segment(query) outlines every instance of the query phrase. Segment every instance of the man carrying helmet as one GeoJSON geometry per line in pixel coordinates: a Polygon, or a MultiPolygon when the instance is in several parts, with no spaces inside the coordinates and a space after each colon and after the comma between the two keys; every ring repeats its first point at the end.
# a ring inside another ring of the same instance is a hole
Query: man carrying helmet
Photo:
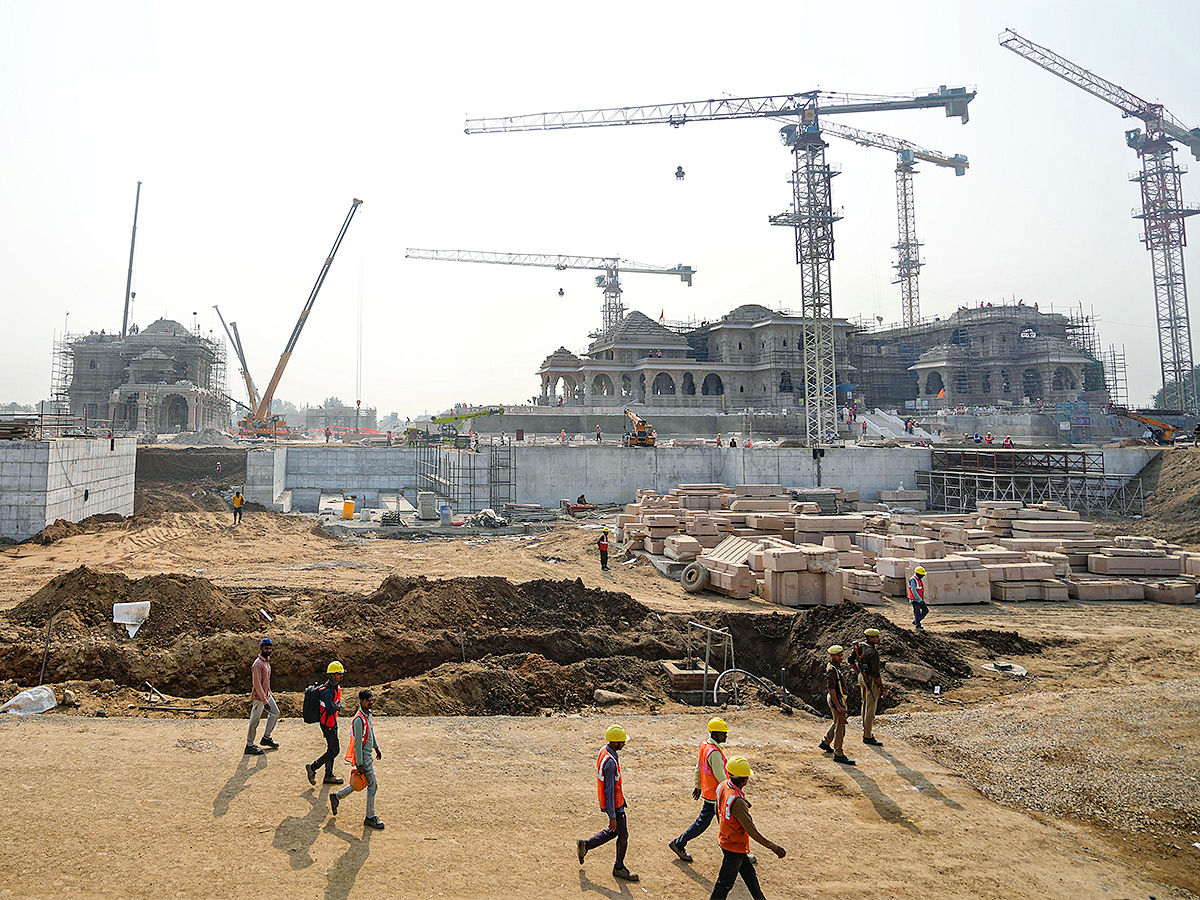
{"type": "Polygon", "coordinates": [[[608,562],[609,538],[610,530],[606,525],[597,541],[597,545],[599,552],[602,571],[609,571],[608,562]]]}
{"type": "Polygon", "coordinates": [[[855,761],[845,755],[843,745],[845,730],[848,719],[845,688],[840,667],[843,659],[844,648],[840,645],[834,645],[829,648],[830,661],[826,668],[827,697],[830,710],[834,721],[819,746],[825,753],[834,752],[834,761],[846,765],[855,765],[855,761]]]}
{"type": "Polygon", "coordinates": [[[265,709],[268,714],[267,722],[260,744],[264,747],[277,749],[279,745],[270,737],[281,713],[270,689],[270,679],[271,671],[269,659],[272,648],[272,640],[268,637],[261,640],[260,647],[260,654],[254,661],[251,668],[252,684],[252,702],[245,753],[249,755],[262,755],[265,751],[257,745],[255,739],[259,721],[265,709]]]}
{"type": "Polygon", "coordinates": [[[588,852],[615,838],[617,842],[613,874],[615,878],[631,882],[639,882],[639,877],[627,868],[624,861],[628,843],[628,833],[623,786],[618,754],[628,739],[628,735],[620,725],[610,725],[605,731],[606,745],[600,750],[597,761],[597,789],[600,808],[608,815],[608,827],[590,838],[577,840],[577,854],[581,866],[588,852]]]}
{"type": "Polygon", "coordinates": [[[375,798],[377,790],[377,780],[374,772],[371,754],[373,749],[375,759],[382,759],[382,754],[376,739],[372,714],[373,692],[369,689],[364,689],[359,692],[360,707],[352,721],[352,737],[345,757],[353,767],[354,772],[350,784],[338,791],[330,793],[329,798],[332,815],[337,816],[340,801],[356,789],[356,779],[363,779],[367,792],[366,816],[364,826],[383,831],[385,824],[375,815],[375,798]]]}
{"type": "Polygon", "coordinates": [[[316,781],[316,771],[324,765],[325,771],[323,784],[343,784],[345,780],[333,774],[333,766],[340,749],[338,734],[337,717],[341,707],[341,695],[340,684],[344,676],[345,670],[342,664],[335,660],[328,665],[327,670],[328,680],[319,690],[320,712],[320,726],[326,742],[326,752],[311,764],[305,764],[305,770],[309,783],[315,785],[316,781]]]}
{"type": "Polygon", "coordinates": [[[751,837],[781,858],[786,855],[785,849],[766,838],[757,829],[749,811],[751,805],[745,796],[744,787],[753,773],[747,760],[739,755],[728,760],[727,771],[729,778],[718,786],[716,804],[719,821],[718,843],[723,853],[723,862],[709,900],[725,900],[740,874],[753,900],[764,900],[755,869],[756,860],[749,852],[749,841],[751,837]]]}
{"type": "Polygon", "coordinates": [[[907,589],[908,599],[912,605],[915,631],[924,632],[921,622],[928,613],[928,606],[925,599],[925,590],[923,580],[927,573],[923,567],[919,566],[915,569],[913,576],[909,579],[907,589]]]}
{"type": "Polygon", "coordinates": [[[702,807],[698,817],[680,837],[669,842],[668,847],[684,862],[692,862],[693,857],[685,851],[687,843],[706,831],[715,815],[716,807],[716,792],[719,784],[727,779],[725,754],[720,745],[726,741],[729,728],[722,718],[714,717],[708,723],[709,737],[700,744],[692,799],[703,799],[702,807]]]}

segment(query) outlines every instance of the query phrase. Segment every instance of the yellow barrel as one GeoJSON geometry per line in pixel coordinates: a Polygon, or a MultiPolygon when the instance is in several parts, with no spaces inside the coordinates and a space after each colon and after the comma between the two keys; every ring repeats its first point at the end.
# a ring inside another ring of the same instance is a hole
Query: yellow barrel
{"type": "Polygon", "coordinates": [[[354,516],[355,500],[344,500],[342,514],[342,518],[345,520],[352,520],[354,516]]]}

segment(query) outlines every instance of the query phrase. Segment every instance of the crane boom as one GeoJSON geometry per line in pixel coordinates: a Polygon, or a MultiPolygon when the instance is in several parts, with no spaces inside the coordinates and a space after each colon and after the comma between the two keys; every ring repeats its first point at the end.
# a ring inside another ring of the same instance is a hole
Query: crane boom
{"type": "Polygon", "coordinates": [[[678,127],[692,121],[724,120],[800,114],[806,109],[817,107],[823,115],[943,107],[947,116],[959,116],[964,123],[968,121],[968,104],[975,96],[974,90],[942,87],[936,92],[927,94],[869,95],[813,91],[793,94],[742,98],[724,98],[643,106],[539,113],[506,117],[467,119],[465,129],[466,134],[552,130],[609,125],[666,124],[678,127]]]}
{"type": "Polygon", "coordinates": [[[1196,159],[1200,161],[1200,128],[1188,129],[1159,104],[1149,102],[1114,83],[1020,35],[1011,29],[1007,29],[998,36],[1000,45],[1057,76],[1120,109],[1125,116],[1143,119],[1151,130],[1157,125],[1170,138],[1188,147],[1196,159]]]}
{"type": "Polygon", "coordinates": [[[240,336],[237,332],[236,322],[227,325],[218,307],[214,304],[213,306],[238,358],[241,372],[248,394],[248,411],[253,412],[258,404],[257,390],[249,373],[248,367],[240,340],[240,336]]]}
{"type": "Polygon", "coordinates": [[[824,132],[863,146],[887,150],[900,154],[906,152],[914,159],[928,162],[943,167],[955,169],[955,175],[962,176],[969,167],[968,157],[961,154],[949,155],[938,151],[925,149],[907,140],[881,133],[864,130],[845,125],[839,122],[824,122],[821,127],[824,132]]]}
{"type": "MultiPolygon", "coordinates": [[[[828,115],[942,107],[948,117],[956,116],[966,124],[969,104],[977,94],[967,88],[942,86],[936,92],[886,95],[842,94],[816,90],[785,95],[715,99],[656,105],[555,112],[493,118],[468,119],[465,124],[466,134],[551,130],[618,125],[666,124],[678,127],[692,121],[794,116],[798,122],[791,143],[795,161],[792,211],[769,219],[770,223],[794,228],[796,260],[801,272],[802,314],[806,321],[804,332],[804,400],[807,442],[813,446],[837,433],[837,396],[830,269],[833,256],[833,223],[842,217],[832,210],[831,179],[837,173],[826,163],[819,116],[828,115]]],[[[610,323],[606,313],[606,333],[610,323]]]]}
{"type": "Polygon", "coordinates": [[[695,268],[681,264],[671,267],[656,266],[610,257],[569,256],[563,255],[506,253],[464,250],[436,250],[408,248],[405,254],[406,258],[459,262],[546,267],[558,270],[581,269],[604,271],[605,275],[597,277],[596,283],[604,292],[601,335],[607,335],[620,325],[624,315],[619,278],[621,273],[677,275],[690,288],[695,268]]]}
{"type": "Polygon", "coordinates": [[[280,380],[320,290],[353,218],[362,201],[358,199],[354,199],[333,245],[325,261],[267,387],[257,405],[252,417],[257,423],[267,423],[272,400],[280,380]]]}

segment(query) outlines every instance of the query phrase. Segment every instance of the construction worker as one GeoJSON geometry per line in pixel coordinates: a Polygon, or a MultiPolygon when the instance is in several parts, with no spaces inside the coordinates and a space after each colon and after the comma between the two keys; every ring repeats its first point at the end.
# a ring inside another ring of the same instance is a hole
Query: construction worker
{"type": "Polygon", "coordinates": [[[596,442],[600,444],[602,440],[601,433],[601,426],[598,424],[596,427],[596,442]]]}
{"type": "Polygon", "coordinates": [[[881,677],[881,666],[877,647],[880,640],[880,631],[876,628],[867,628],[864,632],[867,642],[865,647],[855,641],[853,647],[855,654],[855,667],[858,673],[858,682],[862,694],[863,744],[882,747],[882,743],[873,737],[873,725],[878,703],[885,694],[881,677]]]}
{"type": "Polygon", "coordinates": [[[1003,442],[1003,447],[1007,449],[1012,449],[1014,445],[1011,435],[1007,435],[1003,442]]]}
{"type": "Polygon", "coordinates": [[[233,523],[236,527],[240,522],[242,517],[242,511],[245,501],[240,489],[235,491],[232,499],[233,513],[233,523]]]}
{"type": "Polygon", "coordinates": [[[751,837],[781,858],[786,855],[785,849],[769,840],[758,831],[749,812],[751,805],[745,796],[744,787],[753,773],[747,759],[735,755],[727,764],[728,779],[718,786],[716,803],[719,819],[718,842],[724,858],[709,900],[725,900],[739,873],[753,900],[764,900],[755,869],[756,859],[749,852],[749,841],[751,837]]]}
{"type": "Polygon", "coordinates": [[[269,659],[272,649],[272,638],[262,638],[260,645],[260,653],[251,666],[252,688],[252,703],[245,752],[250,755],[262,755],[265,751],[256,745],[256,734],[259,722],[264,710],[268,713],[267,723],[260,743],[264,747],[277,749],[279,745],[270,736],[280,716],[280,712],[270,688],[271,669],[269,659]]]}
{"type": "Polygon", "coordinates": [[[833,752],[834,761],[846,765],[855,765],[855,761],[845,755],[843,745],[845,730],[849,715],[846,700],[846,693],[840,666],[843,660],[844,648],[840,645],[833,645],[828,649],[830,660],[826,668],[827,700],[834,721],[819,746],[826,753],[833,752]]]}
{"type": "Polygon", "coordinates": [[[976,445],[982,443],[982,439],[979,433],[977,431],[973,436],[973,441],[976,445]]]}
{"type": "Polygon", "coordinates": [[[325,769],[324,784],[343,784],[343,779],[333,774],[333,766],[340,749],[338,734],[337,715],[341,708],[341,693],[340,684],[344,676],[345,668],[340,662],[335,660],[327,666],[327,682],[319,689],[320,712],[319,724],[326,742],[326,751],[311,764],[305,764],[305,770],[309,783],[315,785],[316,772],[322,765],[325,769]]]}
{"type": "Polygon", "coordinates": [[[599,552],[602,571],[609,571],[608,562],[609,540],[609,528],[605,525],[598,539],[597,544],[599,552]]]}
{"type": "Polygon", "coordinates": [[[708,738],[700,744],[698,763],[695,772],[695,783],[692,795],[694,800],[703,799],[702,807],[698,817],[680,837],[669,842],[668,847],[684,862],[692,862],[693,857],[685,851],[687,843],[706,831],[715,815],[716,807],[716,792],[719,784],[727,779],[725,754],[720,745],[727,740],[729,728],[722,718],[714,717],[708,723],[708,738]]]}
{"type": "Polygon", "coordinates": [[[985,440],[985,445],[991,445],[995,442],[992,434],[989,430],[986,435],[985,440]]]}
{"type": "Polygon", "coordinates": [[[597,763],[597,789],[600,808],[608,815],[608,826],[590,838],[577,840],[577,854],[581,866],[588,852],[616,838],[617,842],[613,876],[618,879],[630,882],[639,882],[639,876],[628,869],[624,863],[628,842],[628,831],[622,777],[618,754],[628,740],[627,732],[620,725],[610,725],[605,732],[606,744],[599,752],[597,763]]]}
{"type": "MultiPolygon", "coordinates": [[[[352,721],[352,739],[349,744],[345,758],[352,766],[358,775],[365,779],[367,796],[364,826],[383,831],[385,824],[375,815],[375,798],[378,786],[371,755],[373,749],[375,760],[382,759],[382,754],[376,739],[371,709],[373,702],[373,693],[369,688],[359,691],[359,709],[352,721]]],[[[329,798],[332,815],[337,816],[340,801],[354,791],[353,776],[350,783],[336,792],[331,792],[329,798]]]]}
{"type": "Polygon", "coordinates": [[[913,577],[909,577],[907,591],[908,599],[913,609],[913,622],[915,630],[919,632],[924,632],[921,623],[928,613],[928,606],[925,599],[925,590],[923,580],[927,573],[923,566],[918,566],[914,571],[913,577]]]}

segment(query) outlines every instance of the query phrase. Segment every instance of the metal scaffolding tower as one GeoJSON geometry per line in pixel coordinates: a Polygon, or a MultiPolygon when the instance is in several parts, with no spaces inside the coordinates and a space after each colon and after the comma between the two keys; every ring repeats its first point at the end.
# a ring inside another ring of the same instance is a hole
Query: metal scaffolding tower
{"type": "Polygon", "coordinates": [[[999,45],[1118,108],[1125,116],[1142,119],[1145,128],[1125,131],[1126,143],[1139,154],[1143,170],[1130,178],[1141,185],[1142,209],[1132,214],[1143,222],[1143,243],[1151,254],[1165,407],[1196,414],[1200,409],[1194,371],[1183,254],[1186,245],[1185,218],[1200,212],[1200,208],[1183,202],[1180,178],[1185,169],[1174,162],[1174,141],[1189,147],[1196,159],[1200,159],[1200,128],[1187,129],[1158,103],[1151,103],[1008,29],[999,35],[999,45]]]}
{"type": "Polygon", "coordinates": [[[830,181],[834,173],[825,160],[825,143],[821,136],[818,112],[823,115],[938,107],[966,122],[969,104],[976,94],[964,87],[942,88],[925,95],[858,95],[813,91],[786,95],[715,99],[646,106],[567,111],[467,120],[466,134],[549,130],[635,124],[667,124],[677,128],[689,122],[769,117],[794,120],[793,210],[769,221],[796,228],[796,259],[801,268],[802,310],[805,320],[805,398],[808,445],[815,446],[836,432],[836,379],[834,375],[830,265],[833,255],[832,224],[841,216],[833,214],[830,181]]]}

